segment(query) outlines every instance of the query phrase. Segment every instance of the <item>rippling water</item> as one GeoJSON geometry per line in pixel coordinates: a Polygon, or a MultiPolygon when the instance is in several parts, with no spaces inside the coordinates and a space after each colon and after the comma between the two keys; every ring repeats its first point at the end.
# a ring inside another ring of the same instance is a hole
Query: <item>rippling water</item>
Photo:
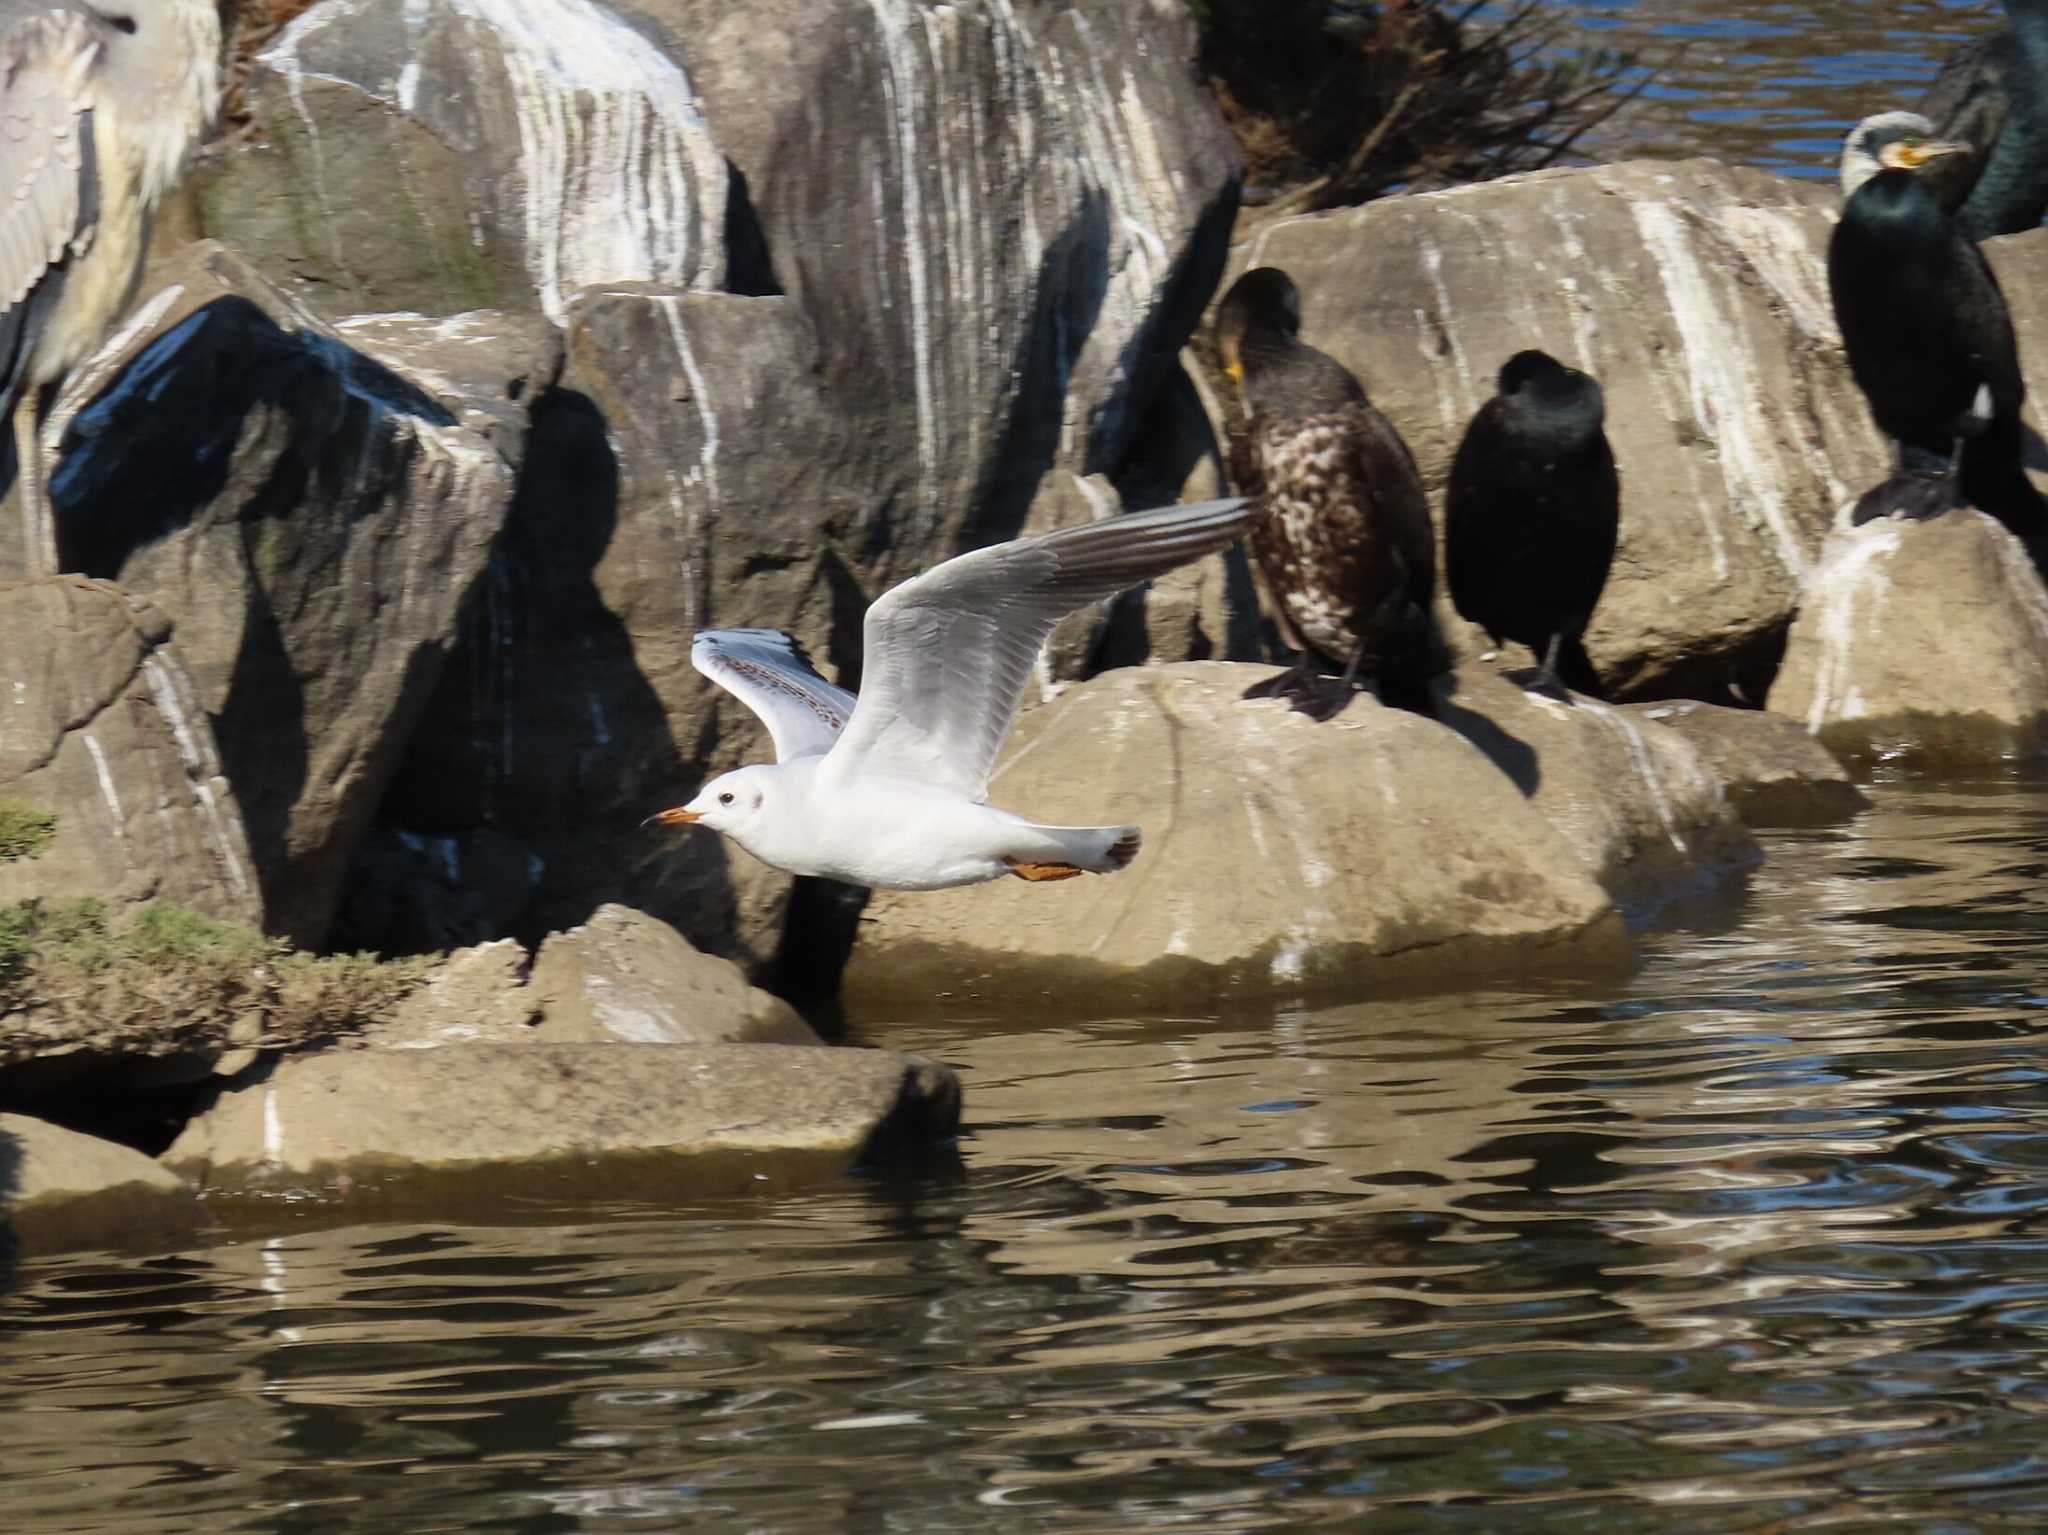
{"type": "Polygon", "coordinates": [[[1973,0],[1718,0],[1575,0],[1594,44],[1632,51],[1659,76],[1638,104],[1587,145],[1596,157],[1705,155],[1798,176],[1833,178],[1843,133],[1863,116],[1891,108],[1915,106],[1941,62],[1958,44],[1995,27],[2004,15],[1998,6],[1973,0]]]}
{"type": "Polygon", "coordinates": [[[567,1224],[313,1228],[157,1259],[74,1257],[28,1263],[0,1282],[0,1442],[9,1530],[1160,1530],[2035,1531],[2048,1504],[2048,1048],[2042,1037],[2048,789],[1881,787],[1877,808],[1850,828],[1776,835],[1746,890],[1648,943],[1639,974],[1601,996],[1559,987],[1215,1021],[867,1024],[867,1037],[957,1062],[969,1087],[960,1165],[901,1182],[869,1177],[802,1199],[583,1212],[567,1224]]]}

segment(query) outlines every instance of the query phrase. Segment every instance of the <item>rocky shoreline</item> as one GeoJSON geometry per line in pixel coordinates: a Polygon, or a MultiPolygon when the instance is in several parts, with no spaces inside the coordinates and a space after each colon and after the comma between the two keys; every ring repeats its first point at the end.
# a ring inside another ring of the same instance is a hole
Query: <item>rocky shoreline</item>
{"type": "MultiPolygon", "coordinates": [[[[0,608],[17,679],[0,744],[0,794],[56,814],[47,848],[0,864],[0,903],[97,898],[117,923],[164,901],[323,951],[440,955],[397,1005],[287,1048],[254,1017],[172,1050],[140,1033],[39,1044],[27,1013],[0,1016],[0,1206],[27,1247],[113,1240],[276,1200],[493,1202],[524,1181],[714,1187],[815,1176],[955,1133],[961,1088],[943,1065],[821,1043],[782,995],[873,1010],[1030,1000],[1069,1014],[1319,999],[1533,970],[1619,970],[1639,929],[1756,861],[1750,827],[1844,818],[1862,801],[1841,760],[1975,770],[2038,758],[2048,741],[2048,595],[2018,542],[1979,513],[1848,529],[1843,511],[1888,465],[1834,334],[1823,263],[1834,192],[1701,160],[1552,171],[1270,224],[1235,248],[1236,153],[1194,75],[1184,9],[1098,0],[731,8],[687,0],[543,0],[583,53],[543,47],[528,8],[483,0],[323,0],[258,58],[248,89],[271,133],[195,168],[129,318],[63,390],[44,427],[65,577],[28,580],[19,517],[0,517],[0,608]],[[996,778],[993,800],[1047,816],[1143,824],[1148,849],[1118,878],[845,900],[641,819],[765,747],[757,721],[690,668],[692,632],[735,622],[787,628],[846,686],[858,686],[861,613],[887,587],[966,547],[1222,489],[1229,406],[1197,328],[1223,280],[1257,262],[1284,264],[1308,296],[1306,337],[1357,372],[1412,447],[1431,494],[1502,359],[1538,345],[1601,378],[1623,490],[1620,556],[1586,643],[1620,704],[1533,695],[1443,606],[1455,656],[1434,723],[1360,699],[1328,726],[1239,696],[1272,655],[1242,553],[1218,555],[1064,625],[996,778]],[[152,1128],[80,1142],[122,1095],[153,1096],[152,1128]]],[[[2040,231],[1990,242],[2028,361],[2048,352],[2040,231]]]]}

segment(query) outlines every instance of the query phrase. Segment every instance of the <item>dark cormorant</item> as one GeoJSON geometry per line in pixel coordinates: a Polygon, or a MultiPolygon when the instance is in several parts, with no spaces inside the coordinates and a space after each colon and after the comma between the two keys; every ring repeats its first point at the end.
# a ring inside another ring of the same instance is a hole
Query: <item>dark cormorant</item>
{"type": "MultiPolygon", "coordinates": [[[[1995,277],[1976,246],[1937,205],[1916,175],[1917,168],[1959,148],[1934,138],[1931,124],[1914,114],[1894,112],[1864,120],[1847,138],[1841,171],[1848,197],[1829,246],[1829,286],[1850,366],[1880,429],[1901,445],[1901,468],[1922,474],[1946,466],[1962,496],[2027,538],[2048,528],[2048,508],[2026,477],[2022,462],[2025,439],[2020,412],[2025,393],[2010,316],[1995,277]]],[[[1858,522],[1877,513],[1871,498],[1888,493],[1882,486],[1859,506],[1858,522]]],[[[1921,510],[1941,510],[1947,502],[1922,496],[1921,510]]]]}
{"type": "Polygon", "coordinates": [[[1451,600],[1461,616],[1484,629],[1498,645],[1503,638],[1524,644],[1539,658],[1541,685],[1605,696],[1581,639],[1607,579],[1617,543],[1620,483],[1604,428],[1604,398],[1592,376],[1564,366],[1542,351],[1526,349],[1499,370],[1496,396],[1479,409],[1463,437],[1450,469],[1445,502],[1446,573],[1451,600]]]}
{"type": "Polygon", "coordinates": [[[2036,227],[2048,210],[2048,0],[2005,0],[2009,19],[2005,27],[1960,49],[1946,62],[1918,109],[1933,125],[1937,139],[1968,144],[1970,157],[1954,157],[1935,169],[1946,184],[1946,165],[1969,166],[1952,185],[1936,184],[1935,199],[1956,213],[1958,227],[1973,241],[2036,227]]]}
{"type": "Polygon", "coordinates": [[[1300,299],[1292,279],[1276,268],[1255,268],[1239,278],[1219,305],[1214,334],[1227,373],[1240,390],[1251,421],[1231,447],[1231,470],[1238,489],[1257,503],[1248,536],[1265,605],[1284,641],[1299,653],[1295,667],[1246,694],[1282,694],[1320,720],[1343,709],[1355,687],[1373,684],[1384,703],[1434,715],[1429,685],[1440,649],[1429,614],[1435,579],[1435,547],[1426,494],[1407,446],[1348,369],[1299,339],[1300,299]]]}

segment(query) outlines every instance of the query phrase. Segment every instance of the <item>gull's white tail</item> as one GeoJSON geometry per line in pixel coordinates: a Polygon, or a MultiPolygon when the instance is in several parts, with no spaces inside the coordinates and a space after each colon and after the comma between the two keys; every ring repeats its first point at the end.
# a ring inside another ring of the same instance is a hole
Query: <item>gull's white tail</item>
{"type": "Polygon", "coordinates": [[[1080,873],[1114,873],[1130,865],[1141,848],[1141,831],[1137,826],[1063,827],[1027,823],[1023,829],[1030,848],[1021,848],[1004,859],[1014,874],[1028,880],[1051,880],[1071,877],[1080,873]]]}

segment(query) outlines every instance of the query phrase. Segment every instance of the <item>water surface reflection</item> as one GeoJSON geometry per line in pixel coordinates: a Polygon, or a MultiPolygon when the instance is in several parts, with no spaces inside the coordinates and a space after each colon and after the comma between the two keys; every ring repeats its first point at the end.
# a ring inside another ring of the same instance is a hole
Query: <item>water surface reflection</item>
{"type": "Polygon", "coordinates": [[[1619,997],[1551,987],[1209,1023],[869,1024],[870,1035],[957,1061],[969,1084],[964,1179],[862,1182],[806,1198],[655,1211],[625,1205],[548,1226],[312,1229],[154,1260],[47,1260],[19,1270],[0,1308],[0,1432],[15,1530],[904,1529],[1810,1530],[2035,1530],[2048,1489],[2047,1262],[2039,884],[2048,852],[2048,792],[1992,786],[1888,790],[1856,827],[1776,836],[1746,895],[1653,946],[1619,997]]]}

